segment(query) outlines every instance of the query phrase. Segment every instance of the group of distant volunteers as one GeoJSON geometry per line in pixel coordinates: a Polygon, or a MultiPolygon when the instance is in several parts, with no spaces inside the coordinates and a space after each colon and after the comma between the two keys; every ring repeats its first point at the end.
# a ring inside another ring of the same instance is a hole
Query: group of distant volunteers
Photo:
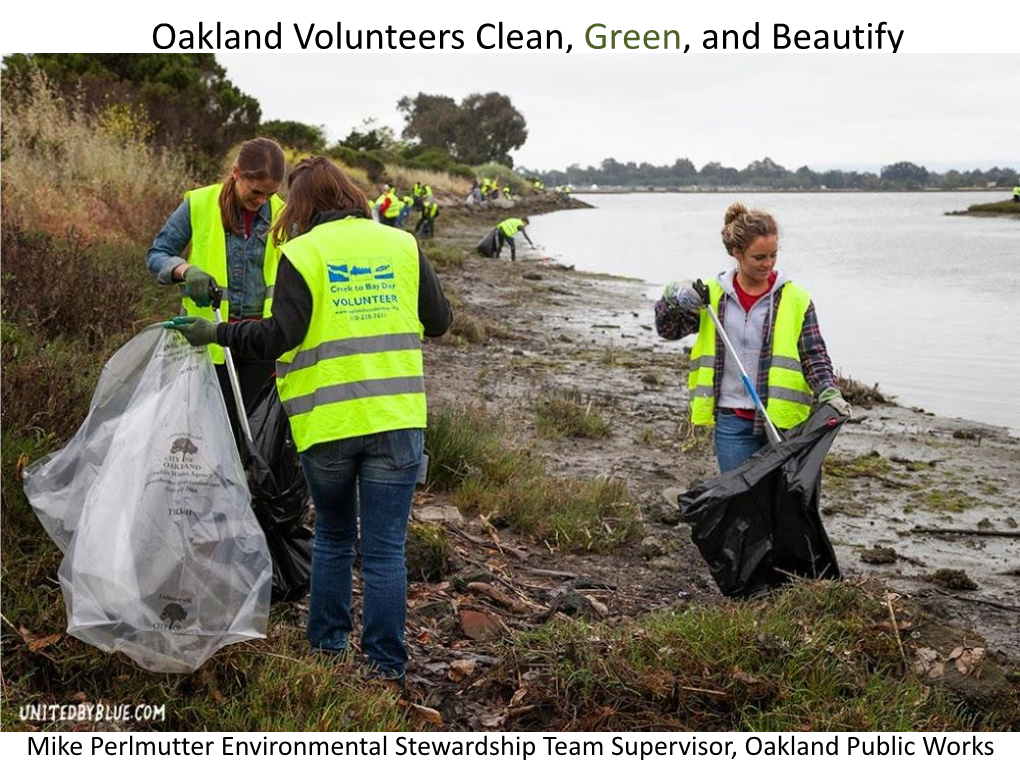
{"type": "MultiPolygon", "coordinates": [[[[313,652],[327,656],[351,654],[353,565],[358,553],[363,594],[361,652],[364,674],[403,686],[408,657],[404,638],[407,599],[404,545],[413,493],[422,468],[427,409],[421,339],[445,334],[453,320],[450,303],[418,240],[398,223],[407,203],[390,186],[372,203],[332,160],[320,155],[303,159],[289,170],[281,147],[265,137],[244,142],[224,182],[188,191],[149,248],[146,261],[159,283],[182,288],[181,313],[163,326],[181,333],[192,346],[208,346],[231,418],[237,410],[224,364],[224,346],[231,349],[246,407],[273,375],[314,505],[315,528],[307,634],[313,652]],[[221,292],[223,321],[217,321],[210,303],[221,292]],[[286,204],[278,193],[286,180],[286,204]]],[[[726,211],[722,239],[734,266],[707,282],[709,302],[731,338],[773,422],[783,430],[805,421],[814,403],[829,402],[845,415],[850,411],[837,386],[809,293],[776,269],[779,230],[771,215],[735,204],[726,211]]],[[[762,419],[721,345],[698,289],[672,281],[655,307],[656,326],[661,336],[676,339],[697,332],[689,378],[692,422],[714,428],[718,463],[724,472],[746,460],[766,443],[762,419]]],[[[410,194],[410,208],[422,214],[415,230],[431,229],[438,211],[432,188],[420,183],[410,194]]]]}
{"type": "Polygon", "coordinates": [[[431,186],[422,182],[416,182],[412,188],[410,194],[401,196],[390,182],[379,185],[379,195],[374,201],[368,200],[373,219],[378,222],[396,228],[404,229],[413,210],[420,214],[414,230],[415,235],[424,238],[432,238],[435,234],[435,222],[439,214],[439,206],[431,186]]]}

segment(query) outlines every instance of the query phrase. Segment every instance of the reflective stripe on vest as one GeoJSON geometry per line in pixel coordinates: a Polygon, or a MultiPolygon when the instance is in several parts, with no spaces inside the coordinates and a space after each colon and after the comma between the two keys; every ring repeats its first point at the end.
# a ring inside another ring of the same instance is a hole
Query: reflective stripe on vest
{"type": "Polygon", "coordinates": [[[768,400],[766,408],[771,419],[777,427],[787,429],[799,424],[808,418],[813,399],[811,389],[803,373],[798,347],[805,314],[810,303],[810,294],[794,283],[787,283],[783,287],[773,332],[772,359],[768,373],[768,400]]]}
{"type": "MultiPolygon", "coordinates": [[[[692,423],[696,425],[714,425],[715,393],[715,355],[716,349],[715,328],[706,310],[702,309],[700,313],[699,331],[691,353],[688,383],[692,423]]],[[[722,293],[722,289],[717,280],[710,280],[706,283],[709,290],[711,304],[718,315],[718,307],[722,293]]]]}
{"type": "MultiPolygon", "coordinates": [[[[798,344],[806,311],[810,302],[810,293],[797,285],[789,282],[781,287],[782,293],[773,331],[772,359],[768,374],[768,388],[766,410],[776,426],[783,429],[791,428],[807,419],[813,399],[811,390],[804,376],[799,355],[798,344]]],[[[713,425],[715,421],[715,359],[716,329],[704,308],[701,312],[698,335],[691,354],[690,371],[688,377],[692,423],[696,425],[713,425]]],[[[708,285],[711,305],[717,314],[723,291],[717,280],[709,280],[708,285]]]]}
{"type": "Polygon", "coordinates": [[[312,296],[312,314],[308,331],[300,345],[282,356],[277,363],[277,387],[299,452],[316,444],[396,429],[425,427],[426,413],[421,342],[423,329],[417,315],[419,274],[418,248],[413,235],[359,218],[349,218],[319,225],[284,245],[283,252],[307,283],[312,296]]]}
{"type": "MultiPolygon", "coordinates": [[[[226,290],[229,285],[226,240],[227,234],[222,222],[219,198],[223,184],[215,184],[185,193],[185,198],[189,200],[189,208],[192,231],[190,262],[213,276],[217,284],[224,289],[224,298],[221,305],[221,315],[229,318],[229,307],[226,290]]],[[[263,261],[263,276],[266,289],[263,306],[263,317],[270,317],[272,300],[280,250],[274,246],[271,235],[267,235],[263,261]]],[[[199,316],[215,322],[215,315],[211,307],[200,308],[191,298],[182,297],[182,305],[188,315],[199,316]]],[[[271,223],[275,222],[284,205],[283,200],[274,194],[270,199],[271,213],[271,223]]],[[[208,347],[213,363],[224,364],[223,348],[216,344],[211,343],[208,347]]]]}

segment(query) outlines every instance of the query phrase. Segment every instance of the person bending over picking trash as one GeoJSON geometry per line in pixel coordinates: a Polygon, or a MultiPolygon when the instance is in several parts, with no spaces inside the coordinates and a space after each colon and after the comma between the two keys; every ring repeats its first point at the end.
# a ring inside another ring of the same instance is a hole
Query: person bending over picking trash
{"type": "Polygon", "coordinates": [[[525,228],[530,222],[526,215],[521,218],[508,218],[497,224],[496,228],[498,243],[496,250],[495,257],[499,258],[502,250],[503,244],[508,242],[510,249],[512,262],[516,260],[516,253],[514,237],[517,232],[520,232],[531,245],[534,246],[527,233],[525,228]]]}

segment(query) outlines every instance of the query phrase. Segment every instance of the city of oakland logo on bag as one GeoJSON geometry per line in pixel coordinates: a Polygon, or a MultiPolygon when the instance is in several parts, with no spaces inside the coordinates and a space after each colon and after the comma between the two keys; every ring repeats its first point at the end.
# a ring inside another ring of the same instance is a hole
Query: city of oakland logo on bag
{"type": "Polygon", "coordinates": [[[187,612],[179,603],[170,603],[161,612],[160,617],[169,630],[173,630],[177,624],[187,618],[187,612]]]}
{"type": "Polygon", "coordinates": [[[179,437],[174,440],[170,450],[170,454],[194,455],[198,453],[198,448],[190,438],[186,437],[179,437]]]}

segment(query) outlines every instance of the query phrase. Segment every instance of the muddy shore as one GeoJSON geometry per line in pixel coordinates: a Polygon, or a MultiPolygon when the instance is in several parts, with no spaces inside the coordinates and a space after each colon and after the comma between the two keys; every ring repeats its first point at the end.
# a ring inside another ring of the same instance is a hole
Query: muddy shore
{"type": "MultiPolygon", "coordinates": [[[[684,344],[663,342],[654,332],[652,306],[642,282],[574,271],[524,244],[518,247],[518,261],[488,260],[471,253],[459,268],[443,269],[441,282],[457,296],[461,312],[490,330],[482,343],[449,338],[426,346],[426,372],[430,407],[480,405],[512,422],[520,439],[535,444],[553,473],[579,477],[611,476],[625,481],[640,505],[644,521],[643,539],[609,555],[567,555],[553,552],[509,530],[501,530],[505,543],[523,553],[500,557],[522,585],[542,592],[563,582],[526,572],[553,569],[609,585],[604,600],[611,613],[635,615],[682,602],[722,600],[675,507],[676,493],[718,473],[710,442],[685,429],[687,355],[684,344]],[[560,391],[587,402],[612,424],[612,434],[604,440],[540,438],[533,423],[536,398],[560,391]]],[[[854,416],[837,438],[826,467],[821,508],[844,575],[873,579],[910,599],[943,624],[980,634],[992,654],[1014,668],[1020,661],[1020,543],[1020,441],[1000,427],[936,416],[904,405],[856,406],[854,416]],[[934,573],[942,569],[962,569],[977,589],[960,590],[961,583],[934,573]]],[[[478,210],[441,218],[437,242],[467,252],[506,210],[478,210]]],[[[478,519],[456,518],[463,539],[484,537],[478,519]]],[[[428,602],[430,585],[412,587],[412,626],[415,620],[414,601],[428,602]]],[[[420,661],[435,660],[423,646],[420,661]]]]}

